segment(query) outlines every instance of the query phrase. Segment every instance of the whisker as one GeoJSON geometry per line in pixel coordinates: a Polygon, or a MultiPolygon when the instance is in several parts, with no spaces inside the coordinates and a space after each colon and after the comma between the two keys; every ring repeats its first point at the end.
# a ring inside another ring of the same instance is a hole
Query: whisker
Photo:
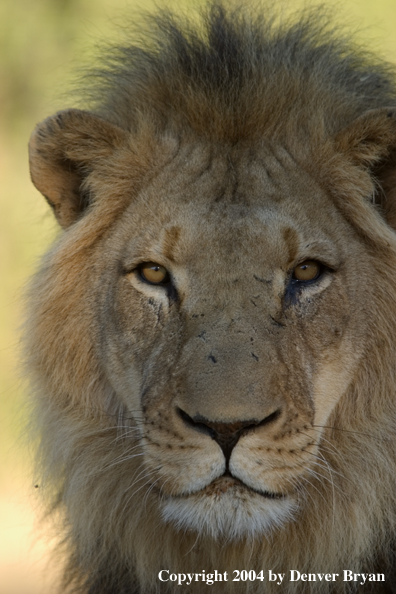
{"type": "Polygon", "coordinates": [[[350,430],[338,427],[333,426],[317,425],[312,425],[313,428],[319,427],[317,428],[331,429],[331,430],[343,432],[351,434],[359,435],[372,438],[373,439],[375,439],[379,441],[392,441],[392,443],[395,439],[394,438],[375,436],[374,434],[350,430]]]}
{"type": "MultiPolygon", "coordinates": [[[[302,481],[309,484],[318,494],[323,500],[324,501],[326,502],[324,495],[315,487],[311,481],[309,481],[307,477],[302,477],[302,481]]],[[[314,502],[314,500],[312,497],[312,501],[314,502]]]]}
{"type": "Polygon", "coordinates": [[[335,486],[333,478],[332,471],[330,466],[324,458],[325,457],[321,456],[326,465],[328,469],[331,480],[332,488],[332,523],[334,529],[335,523],[335,486]]]}
{"type": "MultiPolygon", "coordinates": [[[[306,451],[305,453],[312,456],[317,459],[318,455],[320,455],[321,458],[326,465],[330,464],[329,463],[323,456],[319,449],[318,454],[306,451]]],[[[342,479],[349,480],[345,475],[337,471],[333,468],[332,467],[332,472],[338,476],[340,476],[342,479]]],[[[319,462],[316,463],[319,464],[319,462]]]]}
{"type": "MultiPolygon", "coordinates": [[[[120,457],[116,459],[111,463],[104,467],[100,468],[97,472],[90,475],[91,476],[97,473],[106,471],[113,467],[138,457],[144,455],[143,451],[139,453],[122,457],[120,457]]],[[[140,446],[134,446],[136,447],[132,449],[135,449],[140,446]]]]}
{"type": "MultiPolygon", "coordinates": [[[[316,444],[319,448],[323,442],[325,442],[334,450],[334,454],[338,456],[341,456],[341,454],[334,444],[324,437],[322,432],[320,432],[316,429],[314,429],[316,432],[320,434],[320,439],[316,444]]],[[[299,432],[308,438],[312,437],[303,432],[299,432]]]]}
{"type": "MultiPolygon", "coordinates": [[[[126,508],[128,504],[131,500],[136,494],[137,493],[148,484],[150,484],[150,479],[149,479],[129,496],[122,510],[121,511],[121,515],[124,513],[126,508]]],[[[158,467],[148,473],[140,479],[136,479],[131,486],[127,488],[124,492],[124,494],[131,488],[135,486],[138,481],[146,479],[157,472],[161,467],[162,466],[158,466],[158,467]]]]}
{"type": "Polygon", "coordinates": [[[188,556],[195,547],[197,545],[199,538],[199,534],[198,532],[195,540],[193,544],[189,550],[184,554],[184,556],[188,556]]]}
{"type": "MultiPolygon", "coordinates": [[[[330,478],[327,477],[320,472],[316,471],[312,468],[308,468],[307,470],[310,475],[315,477],[321,484],[323,480],[327,482],[331,485],[332,485],[333,490],[335,487],[339,492],[341,494],[344,492],[336,485],[334,485],[334,481],[330,478]]],[[[324,470],[326,469],[325,467],[321,466],[317,465],[324,470]]]]}
{"type": "MultiPolygon", "coordinates": [[[[144,510],[145,509],[146,511],[146,507],[148,499],[150,493],[153,489],[158,481],[159,481],[161,477],[158,477],[150,486],[147,490],[147,491],[143,499],[144,510]]],[[[169,480],[169,479],[166,480],[164,484],[169,480]]]]}
{"type": "Polygon", "coordinates": [[[150,476],[156,472],[161,468],[160,464],[159,466],[149,472],[146,471],[149,470],[145,467],[141,468],[139,473],[136,476],[136,472],[132,478],[132,482],[133,481],[131,485],[125,489],[125,493],[132,488],[139,482],[150,476]]]}

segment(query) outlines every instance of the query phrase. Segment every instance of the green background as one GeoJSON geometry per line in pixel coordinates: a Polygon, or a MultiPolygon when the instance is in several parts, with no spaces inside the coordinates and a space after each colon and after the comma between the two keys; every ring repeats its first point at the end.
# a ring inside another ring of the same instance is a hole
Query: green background
{"type": "MultiPolygon", "coordinates": [[[[122,37],[126,14],[132,19],[136,8],[151,9],[154,2],[128,2],[124,0],[0,0],[0,458],[0,594],[24,594],[53,593],[54,575],[58,569],[56,563],[48,560],[49,536],[36,522],[39,501],[32,474],[31,446],[26,444],[25,435],[27,390],[19,360],[19,337],[23,314],[23,291],[27,280],[34,270],[39,258],[58,231],[51,214],[43,199],[30,183],[28,170],[27,147],[28,138],[35,124],[54,111],[77,104],[71,89],[74,74],[95,55],[97,42],[122,37]]],[[[347,22],[357,33],[358,41],[396,63],[396,0],[350,0],[336,6],[335,13],[341,23],[347,22]]],[[[297,3],[277,2],[285,12],[297,3]]],[[[195,5],[191,0],[183,0],[183,7],[195,5]]]]}

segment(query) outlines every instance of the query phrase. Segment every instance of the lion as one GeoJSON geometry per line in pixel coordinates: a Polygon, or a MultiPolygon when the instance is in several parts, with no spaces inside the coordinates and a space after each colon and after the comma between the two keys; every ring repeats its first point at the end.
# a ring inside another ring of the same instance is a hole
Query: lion
{"type": "Polygon", "coordinates": [[[199,594],[212,584],[216,592],[332,594],[361,591],[378,594],[395,592],[396,477],[396,300],[396,76],[393,67],[354,45],[319,12],[304,13],[290,22],[244,8],[227,8],[215,2],[204,8],[201,21],[180,18],[164,10],[151,19],[140,44],[115,48],[84,80],[88,88],[84,108],[66,109],[38,124],[30,140],[31,179],[53,210],[62,231],[33,278],[29,294],[26,349],[34,396],[34,422],[40,434],[40,484],[60,536],[66,569],[60,591],[84,594],[170,594],[188,589],[199,594]]]}

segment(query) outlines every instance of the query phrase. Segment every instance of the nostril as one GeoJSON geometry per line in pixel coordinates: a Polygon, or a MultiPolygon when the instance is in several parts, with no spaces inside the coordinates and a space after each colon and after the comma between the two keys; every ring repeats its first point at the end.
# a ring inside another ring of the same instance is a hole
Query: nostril
{"type": "Polygon", "coordinates": [[[261,426],[269,424],[279,418],[281,414],[281,409],[277,409],[277,410],[270,414],[257,424],[257,426],[261,426]]]}
{"type": "Polygon", "coordinates": [[[216,439],[215,432],[211,427],[206,424],[202,422],[196,421],[189,416],[186,412],[179,408],[177,408],[177,412],[179,416],[184,422],[185,424],[202,433],[209,434],[212,439],[216,439]]]}

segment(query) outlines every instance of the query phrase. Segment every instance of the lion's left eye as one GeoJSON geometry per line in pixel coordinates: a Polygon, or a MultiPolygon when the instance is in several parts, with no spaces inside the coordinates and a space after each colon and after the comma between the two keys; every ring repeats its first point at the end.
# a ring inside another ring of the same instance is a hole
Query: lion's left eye
{"type": "Polygon", "coordinates": [[[292,279],[302,282],[307,282],[315,280],[320,276],[323,270],[323,266],[319,262],[312,260],[306,260],[294,268],[292,276],[292,279]]]}
{"type": "Polygon", "coordinates": [[[158,263],[152,262],[146,262],[139,265],[137,270],[141,278],[145,281],[151,284],[160,285],[164,285],[170,283],[170,277],[168,272],[166,268],[158,263]]]}

